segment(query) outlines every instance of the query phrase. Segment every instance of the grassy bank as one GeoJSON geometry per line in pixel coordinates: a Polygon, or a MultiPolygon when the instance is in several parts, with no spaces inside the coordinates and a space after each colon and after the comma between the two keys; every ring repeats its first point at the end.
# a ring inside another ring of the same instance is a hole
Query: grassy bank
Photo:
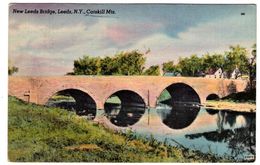
{"type": "Polygon", "coordinates": [[[232,94],[225,97],[220,100],[207,100],[207,101],[204,106],[207,108],[209,108],[219,110],[229,110],[241,112],[256,112],[256,90],[252,90],[250,91],[246,91],[235,93],[232,94]]]}
{"type": "Polygon", "coordinates": [[[53,96],[52,96],[51,100],[56,101],[64,100],[69,101],[73,101],[74,99],[74,98],[70,96],[59,95],[55,95],[53,96]]]}
{"type": "Polygon", "coordinates": [[[203,154],[197,151],[193,151],[186,149],[175,147],[171,147],[163,143],[158,142],[153,137],[147,140],[136,136],[132,133],[123,134],[114,132],[103,127],[95,123],[87,121],[71,112],[65,110],[54,108],[49,108],[32,104],[25,103],[13,97],[9,97],[8,128],[8,156],[10,161],[27,162],[44,162],[110,162],[207,162],[224,161],[220,158],[218,158],[211,154],[203,154]]]}

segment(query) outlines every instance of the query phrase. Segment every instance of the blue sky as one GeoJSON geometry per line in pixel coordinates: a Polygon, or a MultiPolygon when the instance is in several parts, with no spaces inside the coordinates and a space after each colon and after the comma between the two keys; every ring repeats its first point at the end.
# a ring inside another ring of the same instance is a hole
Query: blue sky
{"type": "Polygon", "coordinates": [[[147,56],[146,66],[158,64],[171,60],[177,61],[179,57],[189,56],[192,54],[202,55],[208,52],[213,53],[222,53],[228,49],[230,45],[239,45],[249,48],[256,42],[256,6],[252,5],[187,5],[147,4],[103,4],[11,4],[9,10],[9,59],[12,64],[19,67],[19,71],[17,75],[62,75],[73,70],[73,61],[84,55],[97,56],[111,56],[121,51],[128,51],[137,49],[144,53],[149,47],[151,51],[147,56]],[[13,9],[50,9],[54,10],[63,9],[111,9],[115,11],[116,15],[101,17],[94,17],[82,15],[70,14],[63,15],[21,14],[16,14],[12,13],[13,9]],[[240,14],[245,12],[245,16],[240,14]]]}

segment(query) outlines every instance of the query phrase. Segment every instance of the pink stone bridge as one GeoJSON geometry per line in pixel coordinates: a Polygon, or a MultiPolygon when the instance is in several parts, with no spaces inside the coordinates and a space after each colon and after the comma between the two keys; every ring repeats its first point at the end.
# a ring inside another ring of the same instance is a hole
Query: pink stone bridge
{"type": "Polygon", "coordinates": [[[173,100],[197,102],[202,104],[205,103],[206,99],[209,95],[214,94],[221,98],[226,96],[232,93],[244,91],[247,87],[249,81],[243,80],[219,79],[202,78],[180,77],[147,76],[67,76],[33,77],[29,77],[9,76],[9,95],[14,96],[22,100],[38,104],[45,105],[52,96],[59,92],[68,93],[75,98],[76,102],[94,102],[96,109],[104,109],[104,105],[107,99],[112,95],[118,96],[122,103],[127,102],[138,103],[143,102],[148,107],[156,107],[158,99],[163,90],[167,90],[171,95],[173,100]]]}

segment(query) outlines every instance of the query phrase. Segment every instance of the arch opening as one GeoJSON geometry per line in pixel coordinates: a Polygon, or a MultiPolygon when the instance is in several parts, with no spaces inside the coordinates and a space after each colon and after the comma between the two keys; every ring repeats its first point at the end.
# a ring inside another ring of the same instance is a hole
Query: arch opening
{"type": "Polygon", "coordinates": [[[95,118],[96,114],[97,107],[95,102],[93,98],[88,94],[80,90],[76,89],[66,89],[57,92],[47,101],[46,105],[52,107],[57,107],[65,109],[76,112],[77,115],[86,117],[87,119],[92,120],[95,118]]]}
{"type": "Polygon", "coordinates": [[[105,112],[106,116],[110,121],[113,124],[120,127],[125,127],[133,125],[139,121],[143,115],[145,111],[145,103],[142,97],[138,94],[132,91],[128,90],[121,90],[112,94],[106,101],[104,107],[105,112]]]}
{"type": "Polygon", "coordinates": [[[197,116],[200,110],[200,98],[196,91],[193,88],[186,84],[182,83],[175,83],[165,88],[159,97],[157,101],[157,108],[156,106],[157,111],[160,116],[163,123],[167,126],[173,129],[182,129],[187,127],[192,124],[195,119],[197,116]]]}
{"type": "MultiPolygon", "coordinates": [[[[217,94],[213,93],[211,94],[209,94],[206,98],[206,103],[213,101],[220,101],[220,98],[217,94]]],[[[208,114],[210,115],[214,115],[219,112],[215,109],[207,107],[208,108],[205,108],[208,114]]]]}
{"type": "Polygon", "coordinates": [[[213,93],[214,94],[211,94],[206,97],[206,101],[210,100],[214,100],[219,101],[220,99],[220,97],[218,95],[213,93]]]}

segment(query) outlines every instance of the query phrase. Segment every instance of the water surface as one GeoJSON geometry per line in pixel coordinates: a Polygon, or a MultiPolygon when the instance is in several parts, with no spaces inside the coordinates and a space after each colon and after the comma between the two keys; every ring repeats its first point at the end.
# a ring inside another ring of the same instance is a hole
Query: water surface
{"type": "MultiPolygon", "coordinates": [[[[229,156],[236,160],[244,160],[246,157],[255,155],[255,113],[235,112],[227,110],[218,111],[218,110],[205,109],[200,107],[196,107],[177,105],[170,107],[166,105],[156,106],[156,109],[146,109],[144,114],[140,109],[132,107],[127,110],[135,114],[136,112],[139,120],[134,124],[127,126],[137,134],[148,137],[152,134],[156,139],[174,146],[179,146],[196,150],[199,150],[205,153],[211,152],[220,156],[229,156]]],[[[128,119],[127,117],[121,116],[119,121],[127,123],[128,119]]],[[[125,130],[125,125],[115,124],[125,130]]],[[[111,104],[110,109],[113,107],[111,104]]]]}
{"type": "MultiPolygon", "coordinates": [[[[222,110],[222,111],[207,109],[195,106],[188,106],[177,104],[172,107],[162,103],[153,109],[148,109],[142,106],[125,106],[113,103],[105,103],[105,110],[99,110],[96,112],[92,109],[83,113],[78,111],[77,114],[84,116],[93,116],[89,118],[92,120],[95,116],[95,120],[104,123],[112,128],[124,131],[130,129],[139,135],[146,137],[150,137],[151,135],[158,140],[174,146],[179,146],[200,151],[206,153],[210,152],[218,155],[231,157],[236,160],[245,160],[245,158],[255,156],[255,139],[256,133],[255,113],[235,112],[227,110],[222,110]]],[[[55,106],[61,105],[66,108],[66,106],[72,110],[76,109],[75,103],[50,103],[57,105],[55,106]]]]}

